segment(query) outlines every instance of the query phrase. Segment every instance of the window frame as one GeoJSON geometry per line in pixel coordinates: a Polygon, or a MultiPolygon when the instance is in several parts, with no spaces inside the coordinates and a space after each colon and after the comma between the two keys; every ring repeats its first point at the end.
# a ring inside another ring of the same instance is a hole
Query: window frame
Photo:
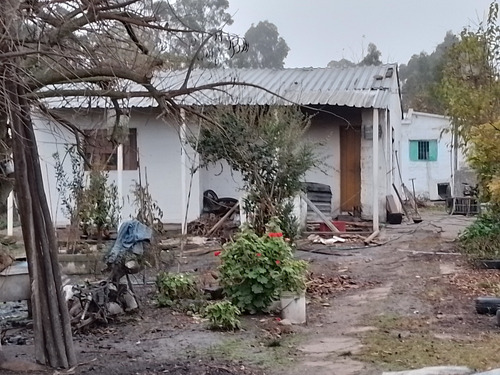
{"type": "MultiPolygon", "coordinates": [[[[111,142],[107,129],[93,129],[91,130],[84,130],[86,137],[84,145],[85,154],[89,161],[92,165],[100,163],[102,164],[106,164],[104,169],[108,171],[113,171],[117,170],[117,145],[111,142]]],[[[126,142],[123,145],[123,170],[129,170],[131,171],[138,170],[137,134],[137,128],[129,128],[126,142]]],[[[89,171],[89,167],[85,165],[85,170],[89,171]]]]}
{"type": "Polygon", "coordinates": [[[432,162],[437,161],[438,155],[438,144],[436,139],[417,139],[413,140],[409,140],[409,155],[410,161],[417,162],[432,162]]]}

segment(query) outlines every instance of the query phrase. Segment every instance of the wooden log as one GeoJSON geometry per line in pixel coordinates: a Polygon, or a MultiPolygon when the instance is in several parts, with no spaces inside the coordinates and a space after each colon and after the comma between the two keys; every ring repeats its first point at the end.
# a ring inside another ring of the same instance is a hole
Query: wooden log
{"type": "Polygon", "coordinates": [[[365,244],[369,244],[372,240],[378,236],[380,232],[381,231],[377,230],[375,231],[371,234],[371,235],[367,237],[364,241],[365,244]]]}
{"type": "Polygon", "coordinates": [[[340,233],[340,232],[326,216],[310,201],[304,193],[301,193],[301,197],[314,212],[319,216],[332,232],[336,233],[340,233]]]}

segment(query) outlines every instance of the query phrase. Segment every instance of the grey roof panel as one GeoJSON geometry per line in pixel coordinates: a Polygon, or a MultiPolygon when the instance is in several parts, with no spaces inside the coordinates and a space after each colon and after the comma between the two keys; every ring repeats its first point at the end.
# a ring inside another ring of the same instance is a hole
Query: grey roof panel
{"type": "MultiPolygon", "coordinates": [[[[197,87],[218,82],[229,82],[226,86],[213,90],[205,90],[175,98],[179,102],[186,105],[215,105],[220,104],[261,105],[272,104],[331,105],[370,108],[388,108],[391,94],[398,93],[397,74],[387,74],[390,69],[396,72],[397,64],[388,65],[344,68],[305,68],[274,70],[270,69],[217,69],[193,70],[187,87],[197,87]],[[231,85],[230,82],[242,82],[266,88],[269,92],[256,87],[231,85]]],[[[46,99],[49,105],[57,107],[78,107],[82,106],[109,107],[109,102],[104,98],[85,98],[67,97],[46,99]]],[[[186,71],[169,71],[160,73],[153,78],[153,85],[162,91],[166,91],[180,88],[185,78],[186,71]]],[[[131,107],[146,107],[155,106],[154,100],[150,98],[130,98],[124,101],[131,107]]],[[[144,91],[142,87],[136,84],[129,84],[128,89],[144,91]]],[[[63,85],[65,89],[76,88],[75,85],[63,85]]]]}

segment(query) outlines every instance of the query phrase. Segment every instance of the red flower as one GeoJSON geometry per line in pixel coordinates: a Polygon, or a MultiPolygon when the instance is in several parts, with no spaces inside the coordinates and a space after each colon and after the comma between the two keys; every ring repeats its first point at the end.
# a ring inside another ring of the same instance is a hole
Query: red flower
{"type": "Polygon", "coordinates": [[[257,253],[256,256],[259,257],[261,256],[261,253],[257,253]]]}
{"type": "Polygon", "coordinates": [[[282,237],[283,235],[283,233],[279,232],[275,232],[273,233],[269,233],[269,237],[273,238],[276,237],[282,237]]]}
{"type": "Polygon", "coordinates": [[[277,321],[279,322],[280,320],[281,322],[281,318],[277,317],[276,320],[277,321]]]}
{"type": "Polygon", "coordinates": [[[214,252],[214,256],[218,256],[223,252],[219,251],[215,251],[217,252],[214,252]]]}
{"type": "Polygon", "coordinates": [[[278,265],[281,263],[280,260],[277,260],[274,262],[278,265]]]}

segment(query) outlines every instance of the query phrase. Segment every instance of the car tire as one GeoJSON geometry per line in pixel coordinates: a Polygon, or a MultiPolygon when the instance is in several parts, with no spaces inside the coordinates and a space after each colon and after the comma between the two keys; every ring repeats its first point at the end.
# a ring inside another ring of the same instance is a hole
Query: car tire
{"type": "Polygon", "coordinates": [[[496,314],[500,307],[500,298],[498,297],[492,297],[486,296],[488,297],[478,297],[475,302],[476,312],[479,314],[496,314]]]}

